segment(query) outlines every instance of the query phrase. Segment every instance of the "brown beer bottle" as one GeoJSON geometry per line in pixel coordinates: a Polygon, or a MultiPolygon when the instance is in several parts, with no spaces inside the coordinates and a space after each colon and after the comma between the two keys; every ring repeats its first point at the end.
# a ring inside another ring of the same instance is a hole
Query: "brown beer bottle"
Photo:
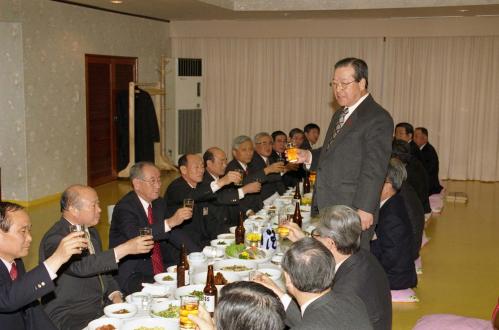
{"type": "Polygon", "coordinates": [[[184,244],[182,244],[181,247],[180,258],[179,263],[177,266],[177,287],[181,287],[184,286],[189,285],[189,264],[187,258],[187,253],[184,244]]]}
{"type": "Polygon", "coordinates": [[[297,200],[298,201],[302,200],[301,199],[301,195],[300,192],[299,181],[296,185],[294,197],[293,195],[293,199],[297,200]]]}
{"type": "Polygon", "coordinates": [[[309,172],[307,171],[304,178],[303,185],[303,193],[305,194],[310,193],[311,189],[311,186],[309,178],[309,172]]]}
{"type": "Polygon", "coordinates": [[[301,229],[302,226],[302,218],[300,210],[300,206],[299,202],[296,202],[295,206],[295,210],[293,216],[292,221],[297,224],[301,229]]]}
{"type": "Polygon", "coordinates": [[[244,216],[243,212],[240,212],[240,216],[239,223],[235,230],[235,243],[238,244],[244,244],[245,236],[245,230],[243,220],[244,222],[244,216]]]}
{"type": "Polygon", "coordinates": [[[213,265],[209,265],[208,267],[208,271],[207,275],[206,284],[203,291],[204,293],[204,301],[206,310],[210,313],[211,316],[213,316],[217,302],[218,292],[217,288],[215,285],[215,280],[214,276],[213,265]]]}

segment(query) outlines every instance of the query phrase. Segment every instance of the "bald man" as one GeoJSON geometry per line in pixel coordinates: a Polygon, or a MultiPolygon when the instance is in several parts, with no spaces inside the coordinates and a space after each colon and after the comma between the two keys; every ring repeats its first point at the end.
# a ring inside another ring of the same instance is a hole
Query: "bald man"
{"type": "Polygon", "coordinates": [[[101,241],[97,231],[94,227],[98,224],[101,211],[97,194],[95,190],[89,187],[81,185],[72,185],[63,192],[60,202],[62,218],[51,227],[42,239],[39,250],[40,262],[45,261],[48,256],[52,255],[63,238],[69,234],[71,225],[82,225],[86,228],[85,235],[89,239],[88,248],[80,255],[73,256],[57,273],[56,286],[54,292],[42,298],[46,312],[57,327],[61,329],[82,329],[92,320],[99,317],[103,314],[103,308],[108,304],[122,302],[122,295],[117,284],[110,273],[117,270],[119,260],[130,254],[148,253],[153,247],[152,236],[137,237],[107,251],[103,251],[101,241]]]}

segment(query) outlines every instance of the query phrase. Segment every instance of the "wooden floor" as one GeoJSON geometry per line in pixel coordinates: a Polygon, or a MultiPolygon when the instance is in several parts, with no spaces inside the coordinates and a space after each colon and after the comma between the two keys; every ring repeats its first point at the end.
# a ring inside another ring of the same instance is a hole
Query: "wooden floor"
{"type": "MultiPolygon", "coordinates": [[[[426,233],[432,240],[422,249],[423,274],[419,276],[419,284],[416,292],[421,301],[414,304],[394,304],[393,329],[411,329],[421,316],[433,313],[452,313],[478,318],[489,319],[499,296],[499,183],[486,183],[470,181],[447,181],[447,191],[462,191],[468,194],[470,201],[466,204],[445,203],[442,215],[434,216],[429,222],[426,233]]],[[[58,202],[54,201],[28,208],[33,224],[33,240],[30,254],[25,260],[27,267],[31,268],[38,263],[38,248],[41,238],[45,232],[60,216],[58,202]]],[[[128,181],[118,181],[97,187],[102,210],[101,219],[98,228],[105,247],[107,246],[109,227],[107,213],[107,206],[114,203],[131,189],[128,181]]],[[[169,173],[164,176],[162,191],[177,174],[169,173]]]]}

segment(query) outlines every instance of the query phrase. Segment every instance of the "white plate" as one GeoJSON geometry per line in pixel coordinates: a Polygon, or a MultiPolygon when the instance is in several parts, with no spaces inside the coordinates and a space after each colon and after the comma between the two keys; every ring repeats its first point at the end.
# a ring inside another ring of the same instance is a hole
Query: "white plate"
{"type": "Polygon", "coordinates": [[[267,275],[275,282],[279,281],[281,280],[282,272],[280,270],[272,268],[264,268],[260,269],[256,270],[267,275]]]}
{"type": "Polygon", "coordinates": [[[148,328],[159,327],[165,330],[179,330],[179,319],[155,318],[139,318],[141,319],[136,319],[126,322],[120,330],[134,330],[141,327],[150,327],[148,328]]]}
{"type": "Polygon", "coordinates": [[[117,304],[113,304],[109,305],[104,308],[104,314],[109,317],[112,318],[123,319],[133,317],[137,312],[137,306],[133,304],[127,303],[119,303],[117,304]],[[121,314],[115,314],[116,310],[117,311],[122,309],[125,309],[129,311],[129,313],[121,314]]]}
{"type": "Polygon", "coordinates": [[[234,243],[235,241],[235,239],[215,239],[210,242],[210,245],[214,247],[220,248],[225,250],[225,246],[226,247],[234,243]],[[226,244],[218,244],[221,243],[221,242],[226,244]]]}
{"type": "Polygon", "coordinates": [[[167,295],[172,292],[171,286],[168,286],[156,283],[152,284],[148,283],[144,283],[144,286],[141,292],[150,294],[153,297],[163,297],[167,295]]]}
{"type": "MultiPolygon", "coordinates": [[[[159,312],[166,310],[171,306],[169,305],[180,307],[180,300],[167,300],[165,301],[154,303],[151,305],[151,312],[159,312]]],[[[158,316],[152,313],[151,314],[151,316],[155,318],[163,318],[160,316],[158,316]]]]}
{"type": "Polygon", "coordinates": [[[88,324],[87,329],[88,330],[94,330],[99,327],[106,325],[112,325],[117,329],[121,328],[122,322],[120,319],[103,317],[92,321],[88,324]]]}
{"type": "Polygon", "coordinates": [[[165,272],[167,273],[160,273],[155,275],[154,278],[154,279],[157,283],[165,285],[176,286],[177,282],[177,276],[176,271],[174,274],[173,272],[171,273],[165,272]],[[172,280],[163,280],[164,276],[165,277],[168,276],[172,277],[172,280]]]}
{"type": "Polygon", "coordinates": [[[175,293],[175,297],[179,300],[181,296],[191,295],[192,291],[203,291],[205,286],[204,284],[197,284],[193,285],[190,285],[178,288],[177,289],[175,293]]]}
{"type": "Polygon", "coordinates": [[[232,227],[234,228],[234,232],[229,233],[219,234],[217,237],[217,239],[234,239],[235,241],[235,233],[234,235],[235,229],[237,227],[232,227]]]}
{"type": "Polygon", "coordinates": [[[257,264],[256,262],[252,260],[236,259],[227,259],[225,260],[221,260],[214,263],[214,270],[217,271],[223,270],[225,272],[230,272],[235,273],[241,277],[243,277],[248,276],[250,271],[255,269],[257,268],[257,264]],[[236,272],[227,270],[221,268],[232,266],[236,266],[234,265],[243,266],[244,266],[248,268],[248,270],[240,271],[236,272]]]}
{"type": "MultiPolygon", "coordinates": [[[[237,273],[231,272],[220,271],[226,280],[230,283],[238,281],[242,280],[241,279],[241,278],[237,273]]],[[[200,272],[202,273],[195,274],[193,278],[194,285],[195,284],[206,284],[206,282],[207,272],[200,272]]],[[[215,277],[218,272],[218,271],[214,271],[215,277]]]]}
{"type": "MultiPolygon", "coordinates": [[[[270,252],[264,249],[260,249],[259,247],[259,250],[265,254],[265,257],[258,259],[250,259],[247,261],[252,261],[258,264],[263,263],[269,262],[272,256],[270,252]]],[[[242,260],[244,261],[248,259],[239,259],[239,257],[227,256],[228,259],[226,260],[242,260]]]]}
{"type": "Polygon", "coordinates": [[[177,267],[178,266],[175,265],[167,267],[167,272],[170,273],[176,273],[177,267]]]}

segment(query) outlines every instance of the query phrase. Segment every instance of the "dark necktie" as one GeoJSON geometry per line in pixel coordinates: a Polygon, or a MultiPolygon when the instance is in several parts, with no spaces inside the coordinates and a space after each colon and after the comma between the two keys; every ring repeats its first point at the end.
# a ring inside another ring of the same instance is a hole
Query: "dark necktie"
{"type": "MultiPolygon", "coordinates": [[[[153,270],[154,274],[162,273],[163,271],[163,265],[161,253],[160,248],[159,242],[155,242],[154,245],[152,252],[152,257],[151,255],[153,270]]],[[[151,226],[153,223],[153,217],[152,208],[151,204],[149,204],[147,218],[148,216],[148,222],[151,226]]]]}
{"type": "Polygon", "coordinates": [[[9,275],[10,273],[10,276],[13,281],[17,279],[18,273],[17,267],[15,262],[13,262],[12,265],[11,269],[9,275]]]}
{"type": "Polygon", "coordinates": [[[333,133],[330,138],[328,142],[328,144],[326,150],[328,150],[330,146],[340,131],[345,121],[345,118],[349,111],[349,109],[347,108],[343,108],[345,109],[342,109],[335,127],[333,133]]]}
{"type": "MultiPolygon", "coordinates": [[[[86,226],[85,228],[85,235],[88,241],[88,246],[89,254],[94,255],[96,254],[95,247],[92,241],[90,233],[88,228],[86,226]]],[[[103,281],[101,274],[98,274],[98,277],[101,289],[102,294],[102,298],[103,300],[101,301],[102,305],[104,302],[104,298],[103,298],[105,293],[105,289],[103,281]]]]}

